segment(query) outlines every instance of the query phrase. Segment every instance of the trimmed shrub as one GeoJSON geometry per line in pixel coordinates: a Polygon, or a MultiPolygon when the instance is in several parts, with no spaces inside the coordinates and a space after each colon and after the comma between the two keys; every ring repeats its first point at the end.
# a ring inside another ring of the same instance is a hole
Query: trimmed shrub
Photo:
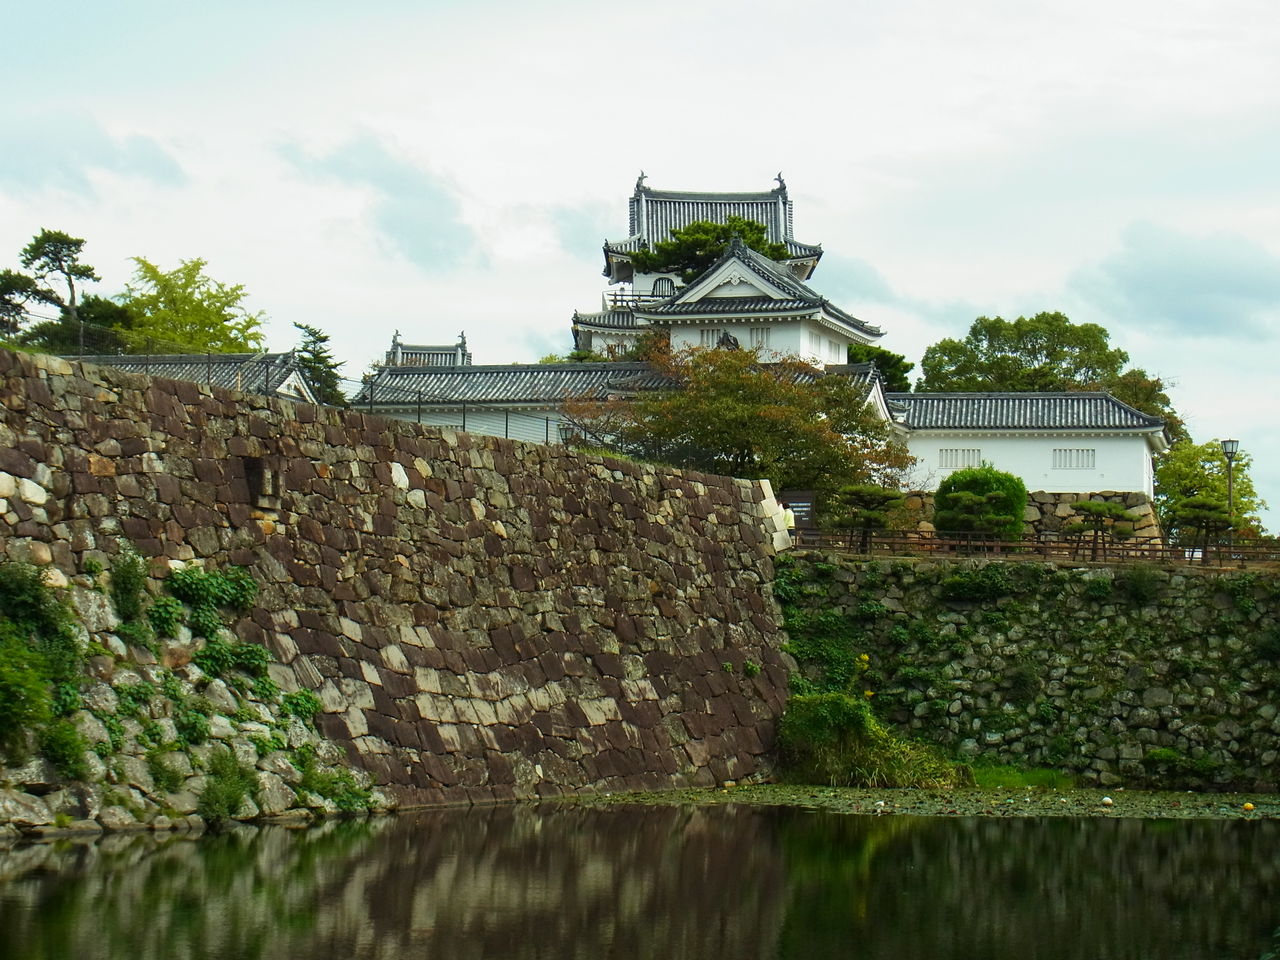
{"type": "Polygon", "coordinates": [[[943,532],[970,532],[1001,540],[1021,540],[1023,536],[1023,517],[1027,503],[1027,493],[1023,480],[1013,475],[996,469],[988,463],[981,466],[955,471],[942,481],[935,496],[935,526],[943,532]]]}

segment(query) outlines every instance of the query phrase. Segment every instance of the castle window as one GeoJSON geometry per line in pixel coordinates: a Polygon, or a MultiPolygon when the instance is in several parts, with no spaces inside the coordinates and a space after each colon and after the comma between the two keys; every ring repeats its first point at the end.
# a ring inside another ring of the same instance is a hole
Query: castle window
{"type": "Polygon", "coordinates": [[[663,277],[659,277],[654,281],[652,291],[654,295],[662,297],[669,297],[675,293],[675,287],[674,282],[671,278],[663,277]]]}
{"type": "Polygon", "coordinates": [[[939,452],[939,468],[948,470],[961,469],[980,466],[982,462],[980,449],[968,448],[941,448],[939,452]]]}
{"type": "Polygon", "coordinates": [[[1089,448],[1076,449],[1068,448],[1061,448],[1052,450],[1052,469],[1095,469],[1096,463],[1096,450],[1089,448]]]}
{"type": "Polygon", "coordinates": [[[770,341],[770,327],[755,327],[750,329],[750,343],[753,348],[768,348],[770,341]]]}
{"type": "Polygon", "coordinates": [[[700,330],[700,346],[707,349],[715,349],[723,332],[720,328],[704,328],[700,330]]]}

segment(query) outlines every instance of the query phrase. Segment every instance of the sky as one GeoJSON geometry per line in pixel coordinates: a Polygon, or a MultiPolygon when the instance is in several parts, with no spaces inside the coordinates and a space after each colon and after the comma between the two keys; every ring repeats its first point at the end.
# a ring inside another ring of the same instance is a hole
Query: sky
{"type": "Polygon", "coordinates": [[[199,256],[215,280],[244,285],[275,350],[296,344],[295,321],[325,330],[347,376],[358,377],[399,332],[407,343],[452,343],[464,329],[476,363],[526,362],[571,349],[571,312],[600,309],[602,241],[626,236],[628,196],[641,169],[655,190],[768,191],[781,170],[794,203],[796,237],[826,251],[810,285],[886,334],[878,344],[918,362],[929,343],[963,335],[978,315],[1015,317],[1053,309],[1106,328],[1135,364],[1163,377],[1197,442],[1235,436],[1250,455],[1270,530],[1280,527],[1280,429],[1274,411],[1280,320],[1280,7],[1269,0],[1079,2],[899,0],[596,3],[583,0],[399,0],[188,3],[68,0],[56,9],[18,4],[5,13],[10,42],[0,66],[0,267],[17,267],[17,252],[43,227],[86,238],[85,258],[103,277],[90,293],[119,293],[139,255],[167,268],[199,256]]]}

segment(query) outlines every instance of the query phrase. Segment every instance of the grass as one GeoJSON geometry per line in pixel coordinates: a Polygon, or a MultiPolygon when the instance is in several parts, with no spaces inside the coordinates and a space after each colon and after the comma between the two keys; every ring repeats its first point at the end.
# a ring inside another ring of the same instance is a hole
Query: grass
{"type": "Polygon", "coordinates": [[[1069,775],[1058,770],[1046,768],[1033,768],[1025,769],[1012,766],[974,766],[972,770],[977,787],[984,789],[998,789],[1009,790],[1038,788],[1043,789],[1066,790],[1075,788],[1074,779],[1069,775]]]}

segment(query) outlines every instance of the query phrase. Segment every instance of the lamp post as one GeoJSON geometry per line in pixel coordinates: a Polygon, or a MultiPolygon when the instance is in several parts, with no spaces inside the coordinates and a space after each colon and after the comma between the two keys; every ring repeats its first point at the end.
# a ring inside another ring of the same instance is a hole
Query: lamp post
{"type": "Polygon", "coordinates": [[[1233,462],[1238,452],[1239,441],[1235,439],[1225,439],[1220,442],[1222,451],[1226,460],[1227,467],[1228,501],[1228,517],[1234,530],[1233,470],[1233,462]]]}

